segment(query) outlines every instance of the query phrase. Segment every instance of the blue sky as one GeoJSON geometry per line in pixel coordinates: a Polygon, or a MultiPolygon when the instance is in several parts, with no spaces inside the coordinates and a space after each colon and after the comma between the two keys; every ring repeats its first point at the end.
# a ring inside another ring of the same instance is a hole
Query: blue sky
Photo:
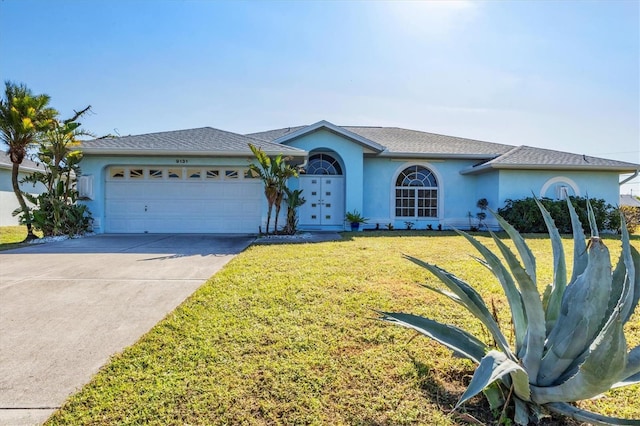
{"type": "MultiPolygon", "coordinates": [[[[0,79],[26,83],[34,92],[50,94],[53,105],[65,115],[90,104],[94,113],[83,122],[86,128],[99,135],[114,133],[123,135],[208,126],[241,133],[308,124],[324,119],[339,125],[395,126],[502,143],[542,147],[640,163],[640,1],[501,1],[483,2],[449,1],[428,2],[342,1],[128,1],[0,0],[0,79]]],[[[622,189],[640,195],[640,178],[622,189]]]]}

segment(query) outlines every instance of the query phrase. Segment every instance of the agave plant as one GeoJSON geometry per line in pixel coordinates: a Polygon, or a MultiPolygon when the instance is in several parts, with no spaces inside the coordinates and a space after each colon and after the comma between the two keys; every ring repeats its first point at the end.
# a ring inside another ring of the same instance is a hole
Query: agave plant
{"type": "Polygon", "coordinates": [[[587,206],[592,237],[587,242],[575,209],[568,200],[573,230],[574,251],[572,275],[568,282],[564,251],[559,233],[548,211],[538,203],[548,229],[552,246],[554,270],[552,282],[541,297],[537,286],[535,258],[520,234],[500,216],[492,212],[511,239],[523,263],[495,233],[491,233],[504,261],[472,236],[458,230],[482,255],[477,260],[489,269],[501,284],[510,307],[515,339],[512,347],[481,297],[469,284],[435,265],[407,256],[409,260],[427,269],[443,282],[449,290],[423,286],[448,297],[466,308],[484,324],[496,342],[493,348],[462,329],[412,314],[381,312],[383,320],[416,330],[448,347],[458,354],[479,364],[469,385],[455,407],[459,406],[483,390],[493,408],[513,403],[513,421],[521,426],[538,421],[550,411],[595,424],[640,425],[640,420],[623,419],[605,416],[577,408],[571,402],[595,397],[613,388],[640,383],[640,345],[628,351],[623,327],[632,315],[640,296],[640,254],[629,244],[629,235],[623,222],[622,231],[622,254],[613,272],[608,250],[598,234],[593,211],[587,206]]]}

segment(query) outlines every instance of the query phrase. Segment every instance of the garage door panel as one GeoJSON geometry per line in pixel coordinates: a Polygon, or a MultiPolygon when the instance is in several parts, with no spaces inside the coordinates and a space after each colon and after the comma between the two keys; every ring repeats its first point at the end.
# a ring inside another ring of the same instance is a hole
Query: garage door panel
{"type": "MultiPolygon", "coordinates": [[[[170,179],[149,179],[147,170],[144,179],[106,179],[105,232],[118,233],[140,233],[144,232],[157,233],[221,233],[257,233],[260,224],[263,200],[262,185],[259,180],[251,179],[218,180],[170,179]]],[[[130,167],[139,170],[144,167],[130,167]]]]}

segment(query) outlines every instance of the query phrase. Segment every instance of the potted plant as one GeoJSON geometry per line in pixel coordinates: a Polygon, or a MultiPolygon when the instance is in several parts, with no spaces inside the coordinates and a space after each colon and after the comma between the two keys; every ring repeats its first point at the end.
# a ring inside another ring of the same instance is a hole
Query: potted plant
{"type": "Polygon", "coordinates": [[[357,210],[353,210],[353,212],[348,212],[345,214],[345,218],[349,223],[350,221],[351,229],[352,231],[356,231],[359,230],[360,223],[365,223],[368,219],[362,216],[357,210]]]}

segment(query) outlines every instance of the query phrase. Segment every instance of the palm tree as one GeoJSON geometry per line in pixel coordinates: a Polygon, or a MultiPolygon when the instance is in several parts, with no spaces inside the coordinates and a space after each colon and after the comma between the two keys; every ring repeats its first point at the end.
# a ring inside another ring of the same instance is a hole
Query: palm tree
{"type": "Polygon", "coordinates": [[[80,111],[74,111],[74,116],[61,122],[54,119],[52,124],[46,131],[42,132],[39,138],[39,148],[38,157],[49,170],[50,174],[47,184],[49,193],[53,193],[53,187],[59,180],[65,180],[65,187],[64,194],[68,197],[72,180],[72,174],[78,171],[78,164],[82,157],[82,155],[78,148],[80,144],[79,137],[86,136],[96,137],[92,132],[80,129],[81,123],[76,121],[81,117],[87,113],[92,107],[88,106],[80,111]]]}
{"type": "Polygon", "coordinates": [[[0,100],[0,138],[8,147],[8,154],[12,162],[12,186],[23,213],[27,228],[27,240],[36,238],[32,230],[31,217],[30,212],[19,186],[18,176],[19,172],[19,167],[27,153],[27,148],[35,143],[38,133],[46,129],[53,123],[53,119],[57,114],[56,110],[48,106],[51,97],[45,94],[35,95],[23,84],[16,84],[6,80],[4,98],[0,100]]]}
{"type": "Polygon", "coordinates": [[[266,234],[269,234],[269,229],[272,210],[277,197],[277,187],[278,183],[275,173],[276,168],[272,159],[259,148],[249,143],[250,148],[258,162],[258,164],[249,164],[250,171],[255,177],[259,177],[264,182],[264,191],[268,206],[266,229],[266,234]]]}
{"type": "Polygon", "coordinates": [[[287,187],[285,187],[287,210],[287,223],[285,227],[285,233],[292,235],[296,233],[297,223],[298,223],[297,212],[297,208],[301,206],[306,202],[305,198],[301,195],[303,191],[299,189],[291,190],[287,187]]]}
{"type": "Polygon", "coordinates": [[[275,158],[281,161],[274,161],[275,166],[276,186],[275,211],[275,233],[277,233],[278,227],[278,221],[279,215],[286,190],[288,189],[286,183],[289,178],[298,176],[297,170],[291,166],[283,159],[280,156],[275,158]]]}

